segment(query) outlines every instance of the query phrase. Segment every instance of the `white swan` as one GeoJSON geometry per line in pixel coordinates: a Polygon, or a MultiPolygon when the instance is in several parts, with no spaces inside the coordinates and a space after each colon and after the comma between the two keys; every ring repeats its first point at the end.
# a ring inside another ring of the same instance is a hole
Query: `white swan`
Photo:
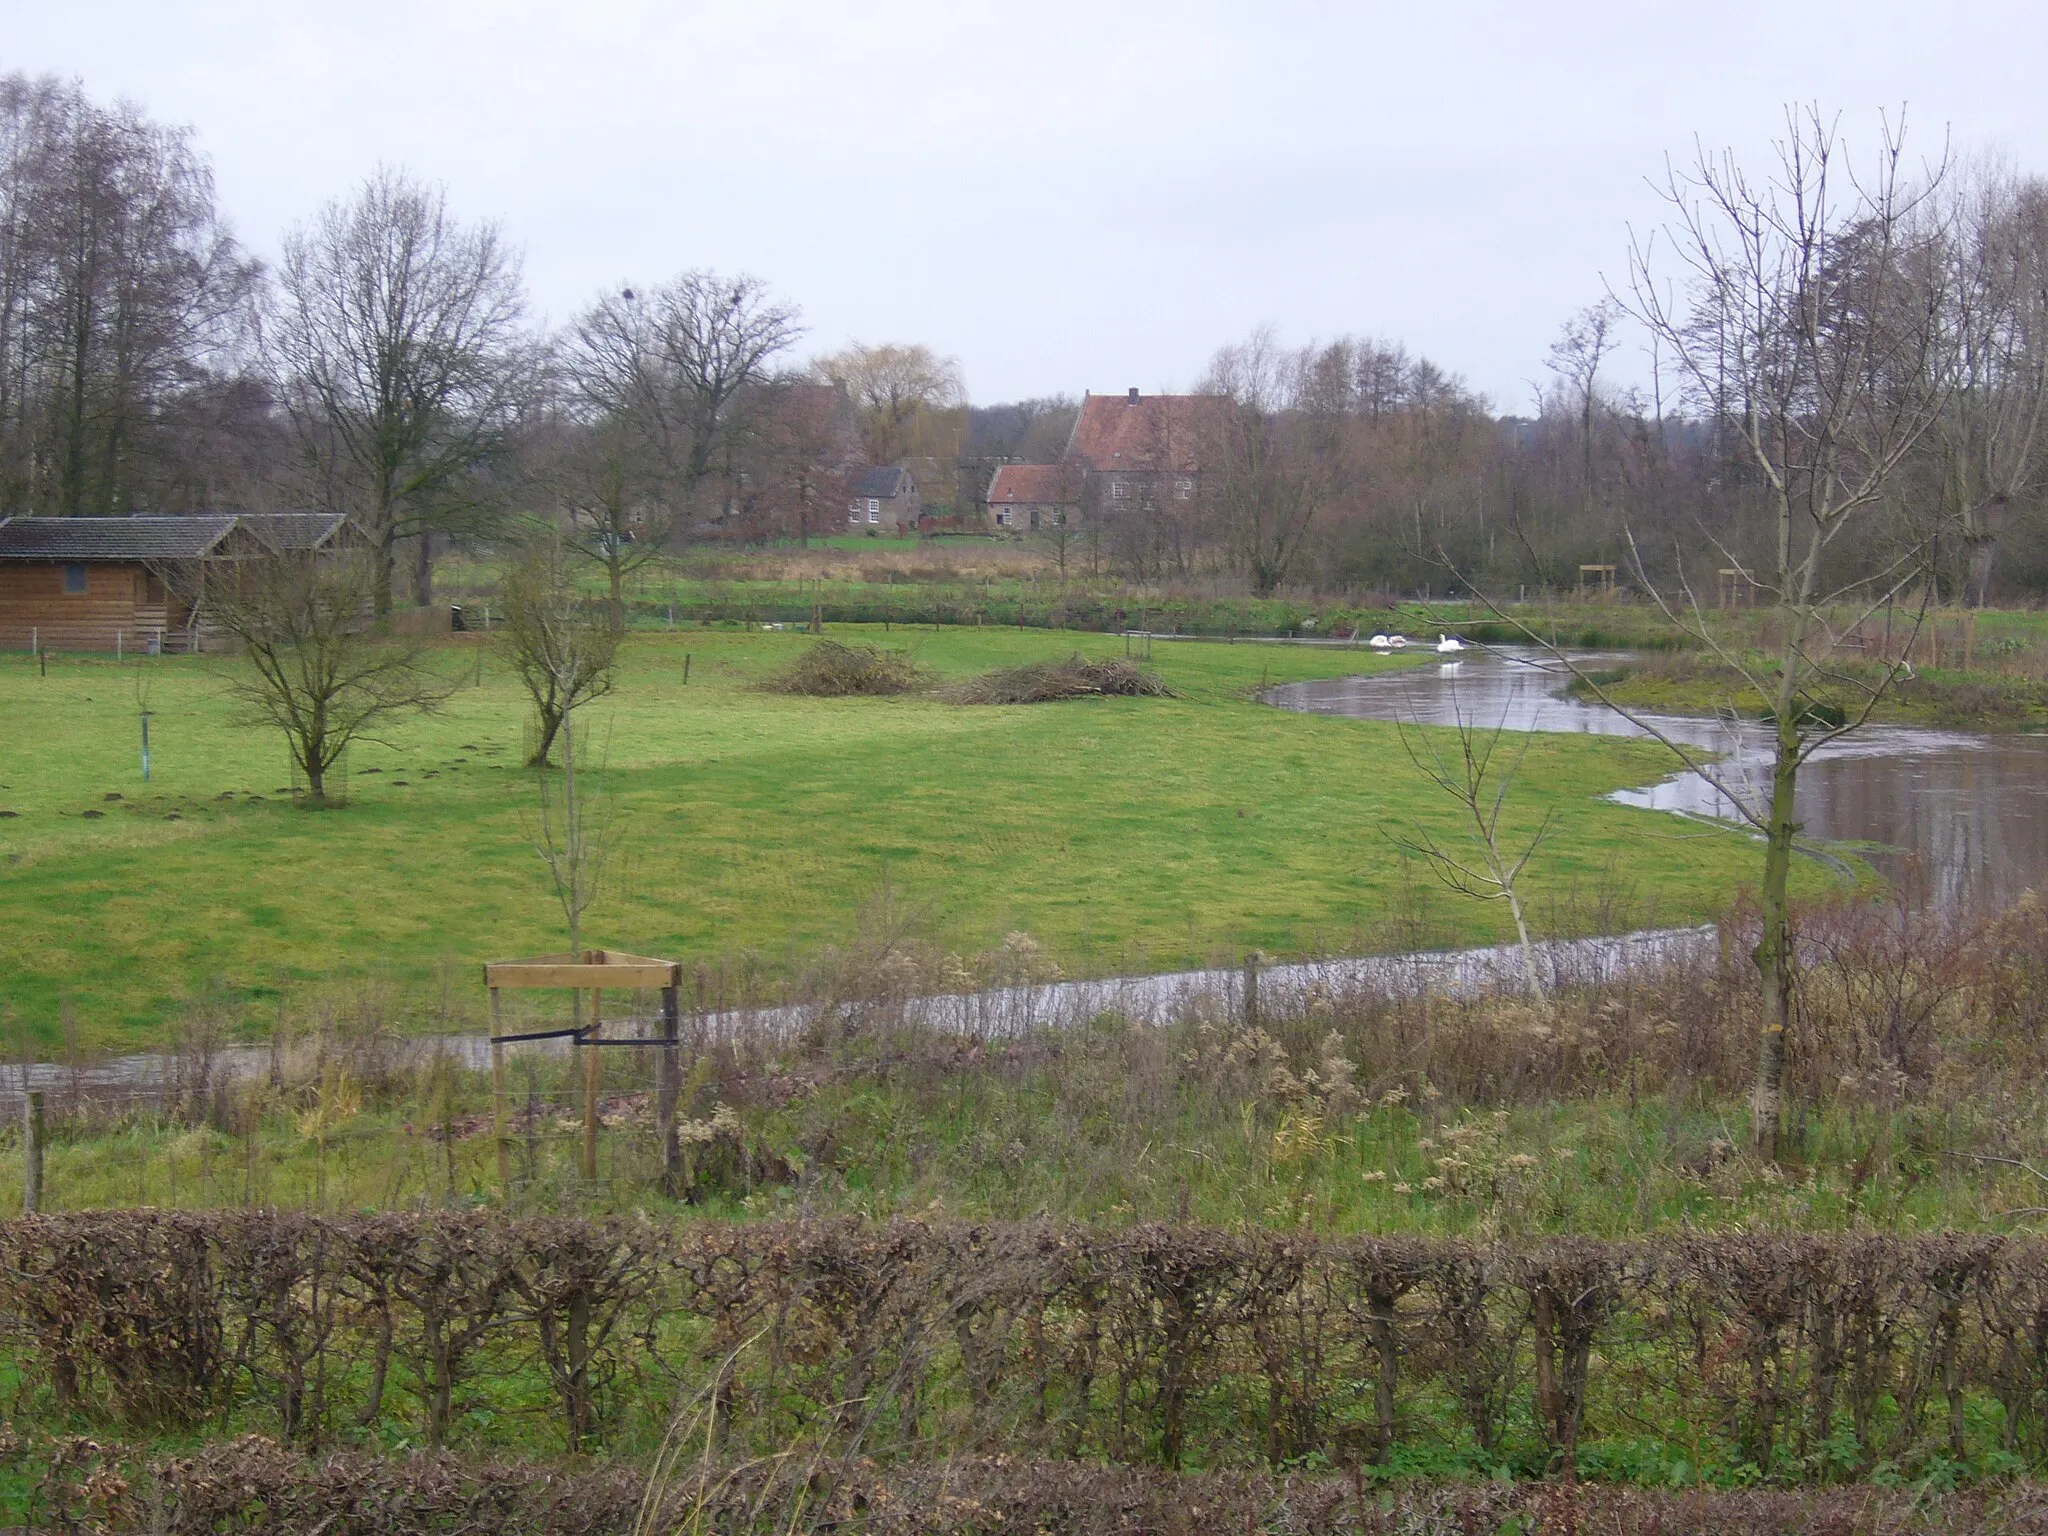
{"type": "Polygon", "coordinates": [[[1379,650],[1390,649],[1393,643],[1385,633],[1376,633],[1367,641],[1370,647],[1379,650]]]}
{"type": "Polygon", "coordinates": [[[1441,653],[1450,653],[1459,652],[1466,648],[1462,640],[1456,637],[1450,637],[1440,633],[1439,640],[1436,646],[1436,650],[1441,653]]]}
{"type": "Polygon", "coordinates": [[[1389,638],[1389,646],[1393,649],[1405,649],[1409,643],[1407,637],[1400,635],[1395,635],[1389,638]]]}

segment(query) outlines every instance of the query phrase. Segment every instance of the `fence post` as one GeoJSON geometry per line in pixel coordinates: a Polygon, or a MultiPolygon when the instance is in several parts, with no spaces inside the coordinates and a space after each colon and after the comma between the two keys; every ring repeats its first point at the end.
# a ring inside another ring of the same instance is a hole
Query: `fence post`
{"type": "Polygon", "coordinates": [[[1262,952],[1255,949],[1246,954],[1243,966],[1244,988],[1243,1009],[1245,1030],[1251,1033],[1259,1028],[1259,1000],[1258,995],[1259,971],[1264,959],[1262,952]]]}
{"type": "Polygon", "coordinates": [[[582,1172],[585,1180],[594,1183],[597,1177],[597,1151],[601,1046],[596,1043],[601,1033],[600,990],[592,987],[590,1021],[585,1042],[585,1088],[582,1163],[582,1172]]]}
{"type": "Polygon", "coordinates": [[[679,1091],[679,1038],[680,986],[672,984],[661,989],[662,1044],[658,1059],[655,1110],[656,1127],[662,1165],[661,1186],[664,1194],[674,1199],[679,1193],[680,1156],[675,1124],[679,1091]]]}
{"type": "Polygon", "coordinates": [[[44,1096],[42,1091],[24,1089],[25,1130],[23,1208],[23,1214],[35,1214],[41,1210],[43,1191],[45,1129],[44,1116],[44,1096]]]}
{"type": "Polygon", "coordinates": [[[497,1037],[503,1035],[499,988],[491,987],[489,993],[490,1028],[493,1039],[491,1045],[491,1062],[493,1081],[493,1128],[496,1151],[497,1173],[501,1196],[510,1196],[510,1152],[507,1131],[507,1091],[504,1046],[497,1037]]]}

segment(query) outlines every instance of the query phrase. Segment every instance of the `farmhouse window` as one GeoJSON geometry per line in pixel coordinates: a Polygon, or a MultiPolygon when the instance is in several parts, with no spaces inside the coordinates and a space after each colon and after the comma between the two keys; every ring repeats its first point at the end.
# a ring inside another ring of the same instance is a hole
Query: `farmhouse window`
{"type": "Polygon", "coordinates": [[[874,521],[880,509],[880,499],[869,499],[867,505],[870,521],[874,521]]]}
{"type": "Polygon", "coordinates": [[[63,590],[66,595],[84,595],[87,590],[87,568],[84,563],[66,563],[63,568],[63,590]]]}
{"type": "Polygon", "coordinates": [[[1127,499],[1129,494],[1129,486],[1124,482],[1119,480],[1112,483],[1112,499],[1119,501],[1127,499]]]}
{"type": "Polygon", "coordinates": [[[1176,485],[1177,498],[1183,500],[1189,499],[1194,487],[1193,481],[1189,479],[1180,479],[1176,485]]]}

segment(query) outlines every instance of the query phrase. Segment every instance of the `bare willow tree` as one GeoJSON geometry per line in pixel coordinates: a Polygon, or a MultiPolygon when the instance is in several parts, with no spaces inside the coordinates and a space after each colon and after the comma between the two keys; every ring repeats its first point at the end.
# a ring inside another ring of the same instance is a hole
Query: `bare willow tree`
{"type": "Polygon", "coordinates": [[[1618,704],[1598,676],[1575,668],[1584,685],[1709,782],[1764,841],[1756,951],[1764,1004],[1751,1098],[1753,1150],[1774,1156],[1781,1123],[1787,1038],[1794,1020],[1797,956],[1789,903],[1790,870],[1800,830],[1795,798],[1801,768],[1819,751],[1864,724],[1905,666],[1890,657],[1872,670],[1838,663],[1844,637],[1925,574],[1924,551],[1912,548],[1876,568],[1846,560],[1847,580],[1833,577],[1846,543],[1869,524],[1950,398],[1952,379],[1938,195],[1947,163],[1918,172],[1907,167],[1903,131],[1885,125],[1875,154],[1853,168],[1832,121],[1809,109],[1789,112],[1771,171],[1760,177],[1707,150],[1666,179],[1671,223],[1633,247],[1627,308],[1681,372],[1692,407],[1733,444],[1732,493],[1756,499],[1770,533],[1768,557],[1750,572],[1768,617],[1761,652],[1739,650],[1710,620],[1681,563],[1670,591],[1656,586],[1633,539],[1634,573],[1669,623],[1731,671],[1747,708],[1759,707],[1768,741],[1768,782],[1755,788],[1674,738],[1652,719],[1618,704]],[[1821,695],[1848,694],[1846,711],[1821,695]]]}
{"type": "Polygon", "coordinates": [[[1432,871],[1449,889],[1476,900],[1503,903],[1510,913],[1518,938],[1527,990],[1539,1002],[1545,995],[1519,887],[1520,877],[1550,834],[1553,818],[1548,812],[1527,837],[1512,837],[1502,823],[1508,800],[1533,737],[1521,732],[1511,757],[1498,761],[1506,730],[1506,714],[1490,730],[1465,716],[1452,690],[1456,751],[1446,754],[1440,736],[1419,724],[1396,720],[1403,746],[1416,769],[1458,806],[1460,821],[1474,851],[1466,854],[1446,847],[1419,821],[1410,830],[1384,832],[1395,846],[1426,861],[1432,871]]]}
{"type": "Polygon", "coordinates": [[[560,542],[541,538],[519,555],[507,571],[501,596],[503,619],[501,638],[504,653],[533,701],[537,723],[528,765],[546,769],[558,734],[567,729],[574,710],[609,693],[614,686],[620,634],[576,592],[573,568],[560,542]]]}
{"type": "Polygon", "coordinates": [[[877,466],[895,464],[907,456],[928,455],[944,460],[958,456],[964,434],[966,391],[958,362],[920,344],[855,344],[813,362],[815,375],[845,390],[853,405],[867,463],[877,466]]]}
{"type": "Polygon", "coordinates": [[[283,734],[295,768],[305,777],[309,806],[326,807],[329,773],[353,741],[379,739],[379,730],[403,716],[436,709],[453,687],[430,667],[420,645],[384,634],[373,619],[374,565],[369,555],[288,552],[231,562],[208,579],[205,597],[207,619],[237,641],[248,668],[230,684],[230,692],[247,706],[249,723],[270,726],[283,734]]]}
{"type": "Polygon", "coordinates": [[[415,601],[431,601],[432,535],[475,524],[496,505],[479,469],[503,448],[508,431],[532,399],[534,352],[520,325],[524,302],[520,261],[494,224],[463,225],[448,212],[444,190],[381,166],[348,202],[331,202],[311,224],[287,233],[268,339],[274,381],[322,502],[348,512],[373,542],[374,606],[380,615],[391,607],[397,543],[416,540],[415,601]]]}

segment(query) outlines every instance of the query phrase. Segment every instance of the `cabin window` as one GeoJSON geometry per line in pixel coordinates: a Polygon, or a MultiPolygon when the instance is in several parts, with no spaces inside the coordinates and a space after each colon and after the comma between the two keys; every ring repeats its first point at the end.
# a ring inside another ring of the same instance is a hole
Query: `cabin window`
{"type": "Polygon", "coordinates": [[[76,561],[63,565],[63,590],[66,595],[84,595],[87,590],[87,566],[76,561]]]}

